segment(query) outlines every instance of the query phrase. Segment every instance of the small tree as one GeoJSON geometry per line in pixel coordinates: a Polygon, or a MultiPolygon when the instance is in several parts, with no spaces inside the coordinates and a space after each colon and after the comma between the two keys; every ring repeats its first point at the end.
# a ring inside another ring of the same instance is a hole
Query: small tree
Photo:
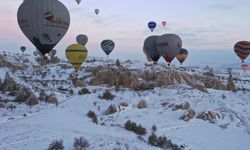
{"type": "Polygon", "coordinates": [[[86,149],[89,145],[89,143],[83,136],[79,138],[75,138],[74,144],[73,145],[75,150],[85,150],[85,147],[86,149]]]}
{"type": "Polygon", "coordinates": [[[64,140],[54,140],[49,146],[48,150],[64,150],[63,141],[64,140]]]}

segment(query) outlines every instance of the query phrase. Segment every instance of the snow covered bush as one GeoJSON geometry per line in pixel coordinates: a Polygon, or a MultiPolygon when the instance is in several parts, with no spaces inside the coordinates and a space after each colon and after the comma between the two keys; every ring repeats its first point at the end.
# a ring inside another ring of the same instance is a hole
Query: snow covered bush
{"type": "Polygon", "coordinates": [[[63,141],[64,140],[54,140],[49,146],[48,150],[64,150],[63,141]]]}
{"type": "Polygon", "coordinates": [[[100,99],[111,100],[113,100],[115,98],[115,94],[114,96],[111,92],[108,91],[105,91],[102,96],[99,96],[100,99]]]}
{"type": "Polygon", "coordinates": [[[90,110],[87,114],[88,117],[92,119],[92,122],[96,123],[97,124],[98,124],[98,120],[96,115],[95,112],[91,111],[90,110]]]}
{"type": "Polygon", "coordinates": [[[178,145],[172,143],[172,142],[169,138],[169,141],[166,136],[163,136],[157,137],[158,136],[154,133],[153,133],[149,136],[148,140],[148,144],[152,145],[153,146],[159,147],[163,149],[172,150],[181,150],[178,145]]]}
{"type": "Polygon", "coordinates": [[[79,96],[80,95],[89,94],[92,93],[86,88],[82,88],[82,89],[78,91],[79,96]]]}
{"type": "Polygon", "coordinates": [[[83,136],[79,138],[75,138],[73,146],[74,148],[74,150],[85,150],[89,145],[89,143],[83,136]]]}
{"type": "Polygon", "coordinates": [[[139,124],[138,126],[136,123],[129,120],[124,124],[126,130],[127,129],[129,131],[131,131],[139,135],[145,135],[147,133],[146,129],[139,124]]]}

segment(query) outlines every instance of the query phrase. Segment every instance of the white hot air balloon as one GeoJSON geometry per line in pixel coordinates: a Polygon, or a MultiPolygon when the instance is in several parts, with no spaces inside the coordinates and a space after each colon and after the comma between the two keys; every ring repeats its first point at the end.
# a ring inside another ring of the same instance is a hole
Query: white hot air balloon
{"type": "Polygon", "coordinates": [[[68,10],[62,3],[57,0],[25,0],[20,6],[18,10],[17,17],[18,23],[21,29],[25,35],[42,54],[43,55],[50,52],[63,37],[66,33],[69,27],[70,23],[70,16],[68,10]]]}

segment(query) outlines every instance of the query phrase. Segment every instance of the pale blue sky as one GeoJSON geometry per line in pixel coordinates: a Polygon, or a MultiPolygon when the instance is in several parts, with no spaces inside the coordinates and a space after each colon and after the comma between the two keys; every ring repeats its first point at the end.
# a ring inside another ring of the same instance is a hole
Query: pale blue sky
{"type": "MultiPolygon", "coordinates": [[[[101,50],[100,43],[103,39],[113,39],[116,43],[116,47],[114,51],[110,56],[113,58],[122,58],[126,57],[131,58],[145,60],[145,57],[142,51],[143,42],[146,37],[152,35],[158,35],[166,33],[176,33],[183,39],[183,46],[191,51],[198,51],[211,50],[228,50],[228,53],[233,53],[233,47],[236,42],[240,40],[250,40],[250,0],[211,0],[207,1],[197,0],[82,0],[81,4],[77,5],[74,0],[60,0],[68,7],[71,17],[71,25],[67,34],[59,44],[55,47],[59,52],[60,57],[64,56],[64,51],[68,44],[75,43],[75,38],[78,33],[83,33],[89,36],[89,42],[86,46],[89,50],[90,56],[105,56],[101,50]],[[152,20],[158,22],[158,27],[153,34],[147,29],[147,22],[152,20]],[[160,23],[165,19],[168,24],[167,28],[163,28],[160,23]],[[95,8],[100,8],[100,13],[97,17],[94,13],[95,8]]],[[[6,0],[0,6],[0,44],[3,49],[8,50],[19,50],[20,45],[24,45],[28,47],[28,52],[32,52],[35,48],[26,38],[20,30],[17,23],[16,14],[18,8],[23,0],[6,0]]]]}

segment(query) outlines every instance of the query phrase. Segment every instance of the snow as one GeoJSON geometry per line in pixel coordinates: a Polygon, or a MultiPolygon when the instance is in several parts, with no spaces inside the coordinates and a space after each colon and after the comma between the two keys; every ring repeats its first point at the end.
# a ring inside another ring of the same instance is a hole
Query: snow
{"type": "MultiPolygon", "coordinates": [[[[147,140],[152,131],[151,128],[154,123],[157,127],[157,136],[165,135],[176,144],[181,145],[186,145],[185,150],[209,150],[213,149],[226,150],[248,150],[250,146],[250,91],[241,91],[235,92],[208,89],[208,93],[204,93],[185,85],[180,84],[146,91],[136,91],[129,89],[124,89],[120,91],[115,91],[112,87],[102,86],[86,86],[93,93],[84,95],[77,95],[77,91],[81,88],[75,88],[66,80],[73,71],[71,68],[62,69],[59,65],[54,64],[39,68],[43,71],[48,71],[45,79],[38,75],[33,74],[33,65],[29,65],[29,71],[23,74],[18,71],[12,74],[19,83],[32,87],[36,86],[49,92],[54,92],[61,102],[58,106],[42,103],[31,108],[23,104],[8,103],[15,105],[17,108],[13,110],[5,109],[0,109],[0,149],[23,149],[27,150],[42,149],[46,149],[53,140],[61,138],[64,142],[65,149],[69,150],[73,149],[73,145],[74,139],[83,136],[89,141],[91,150],[98,150],[119,148],[123,150],[130,149],[156,150],[161,148],[154,147],[147,144],[147,140]],[[220,114],[220,118],[211,122],[195,118],[187,122],[179,119],[182,115],[186,114],[186,110],[180,110],[172,111],[171,104],[180,104],[186,101],[189,102],[193,110],[198,114],[205,111],[212,111],[220,114]],[[124,124],[128,119],[140,124],[147,129],[147,134],[142,137],[145,141],[139,139],[135,133],[128,131],[123,128],[124,124]],[[118,112],[111,115],[105,115],[105,111],[111,103],[118,105],[122,102],[127,102],[130,106],[121,108],[118,112]],[[110,90],[116,97],[111,101],[102,100],[97,97],[107,90],[110,90]],[[98,124],[93,123],[86,115],[89,110],[93,111],[97,114],[98,120],[98,124]],[[146,100],[148,104],[148,108],[144,109],[138,109],[137,104],[142,99],[146,100]],[[74,90],[75,94],[71,95],[67,92],[62,92],[57,89],[59,87],[70,88],[74,90]],[[49,82],[47,86],[43,86],[39,81],[50,81],[59,80],[53,85],[49,82]],[[20,79],[23,76],[31,76],[31,79],[27,80],[20,79]],[[165,106],[161,104],[169,103],[165,106]]],[[[240,70],[236,70],[232,73],[238,78],[246,81],[236,83],[238,87],[250,88],[249,75],[243,75],[240,70]]],[[[103,58],[96,58],[95,62],[84,63],[83,68],[99,66],[103,66],[114,63],[114,60],[106,60],[103,58]]],[[[143,63],[135,61],[129,62],[122,62],[122,66],[132,69],[144,70],[149,68],[143,63]]],[[[224,82],[226,82],[228,75],[223,69],[215,68],[216,76],[224,77],[224,82]]],[[[196,68],[188,67],[189,68],[186,72],[201,74],[205,72],[201,67],[196,68]]],[[[1,79],[5,77],[6,68],[0,68],[1,79]]],[[[167,68],[164,64],[156,65],[157,69],[167,68]]],[[[78,76],[90,75],[83,70],[78,76]]],[[[34,90],[38,96],[38,91],[34,90]]],[[[34,64],[37,62],[30,61],[34,64]]],[[[13,61],[14,59],[8,59],[13,61]]]]}

